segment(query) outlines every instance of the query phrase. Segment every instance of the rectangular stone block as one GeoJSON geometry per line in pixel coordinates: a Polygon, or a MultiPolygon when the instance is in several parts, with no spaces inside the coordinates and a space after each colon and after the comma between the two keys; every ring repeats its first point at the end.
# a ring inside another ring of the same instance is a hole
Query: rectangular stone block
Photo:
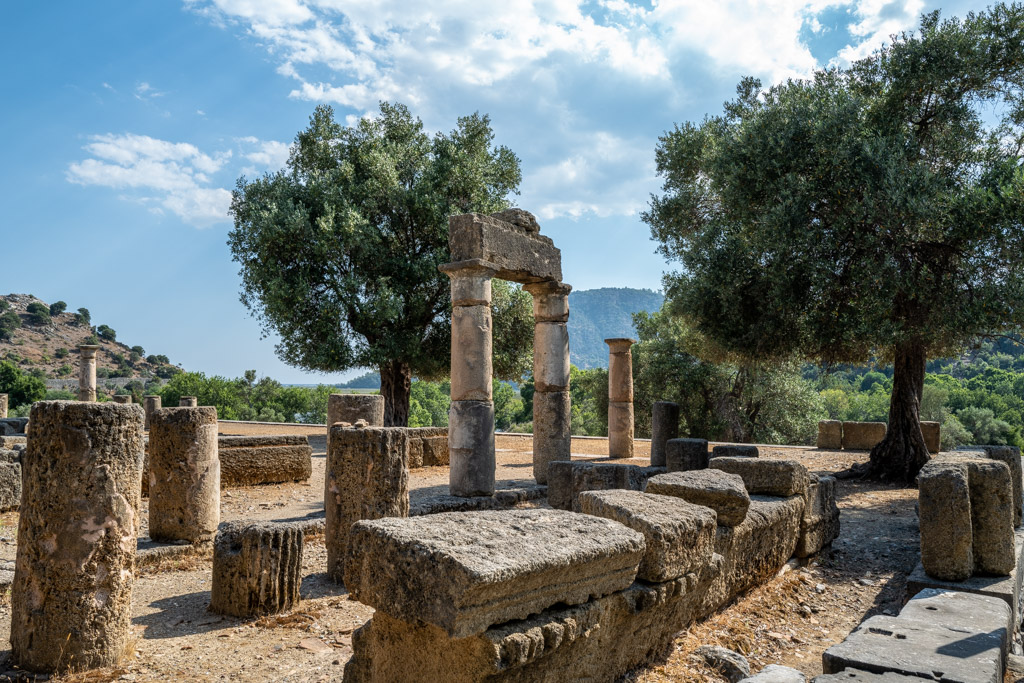
{"type": "Polygon", "coordinates": [[[879,422],[842,422],[842,448],[848,450],[870,450],[885,437],[887,427],[885,423],[879,422]]]}
{"type": "Polygon", "coordinates": [[[685,472],[668,473],[651,477],[644,490],[649,493],[678,497],[694,504],[709,507],[717,513],[717,523],[722,526],[732,527],[741,524],[745,518],[750,504],[750,497],[740,476],[719,470],[708,469],[685,472]]]}
{"type": "Polygon", "coordinates": [[[967,463],[955,463],[932,461],[923,467],[918,476],[919,500],[918,507],[922,563],[929,575],[941,580],[958,581],[970,577],[974,568],[970,494],[967,463]]]}
{"type": "Polygon", "coordinates": [[[449,246],[453,262],[483,260],[493,265],[496,270],[495,277],[520,283],[530,283],[548,280],[561,282],[562,276],[560,250],[555,247],[551,239],[538,233],[529,233],[518,227],[487,215],[471,213],[449,217],[449,246]]]}
{"type": "Polygon", "coordinates": [[[352,597],[399,620],[428,623],[443,629],[451,638],[464,638],[484,632],[489,626],[534,615],[555,604],[576,605],[628,587],[633,581],[644,552],[644,536],[614,521],[557,510],[536,509],[448,513],[403,519],[383,519],[359,522],[352,529],[345,571],[346,585],[352,597]]]}
{"type": "Polygon", "coordinates": [[[803,558],[816,554],[829,545],[840,535],[840,514],[836,501],[837,480],[831,476],[821,476],[810,473],[804,513],[801,523],[800,538],[795,553],[796,557],[803,558]]]}
{"type": "Polygon", "coordinates": [[[742,478],[748,493],[785,497],[793,495],[806,495],[809,482],[808,470],[800,463],[788,460],[773,460],[745,457],[712,457],[708,467],[738,475],[742,478]]]}
{"type": "Polygon", "coordinates": [[[711,458],[728,457],[736,457],[757,458],[759,455],[758,447],[752,445],[732,444],[726,445],[717,445],[712,448],[711,458]]]}
{"type": "Polygon", "coordinates": [[[220,464],[220,482],[222,488],[241,486],[248,486],[308,480],[312,473],[312,448],[307,445],[288,445],[284,446],[243,447],[219,448],[218,453],[220,464]]]}
{"type": "MultiPolygon", "coordinates": [[[[19,461],[10,461],[8,462],[0,462],[0,512],[4,512],[18,509],[21,501],[22,485],[22,467],[19,461]]],[[[11,454],[14,451],[6,451],[11,454]]]]}
{"type": "Polygon", "coordinates": [[[443,435],[434,437],[424,438],[421,441],[423,449],[423,466],[449,466],[449,442],[447,432],[443,435]]]}
{"type": "Polygon", "coordinates": [[[701,439],[682,438],[678,439],[670,439],[666,444],[666,463],[668,472],[685,471],[707,469],[710,457],[707,440],[701,439]]]}
{"type": "Polygon", "coordinates": [[[973,546],[974,572],[1008,576],[1015,566],[1013,520],[1013,497],[1009,467],[1003,462],[992,460],[979,460],[969,462],[969,477],[973,546]]]}
{"type": "Polygon", "coordinates": [[[429,464],[435,464],[436,454],[432,451],[428,457],[427,448],[438,448],[442,439],[445,452],[444,458],[447,463],[447,428],[435,427],[420,427],[418,428],[404,428],[404,434],[406,441],[408,467],[412,469],[419,468],[429,464]]]}
{"type": "Polygon", "coordinates": [[[548,463],[548,502],[553,508],[580,512],[579,496],[583,491],[624,490],[642,491],[650,477],[665,473],[664,468],[615,463],[568,461],[553,461],[548,463]]]}
{"type": "Polygon", "coordinates": [[[921,591],[911,598],[900,612],[899,617],[943,627],[977,633],[989,633],[1002,632],[1002,647],[1001,658],[1006,659],[1013,633],[1012,611],[1006,602],[996,597],[952,590],[929,588],[921,591]]]}
{"type": "Polygon", "coordinates": [[[822,657],[824,674],[836,674],[850,667],[880,673],[889,672],[935,680],[935,672],[941,672],[941,680],[951,683],[1000,683],[1002,679],[1002,633],[971,633],[908,619],[878,615],[865,620],[841,643],[826,650],[822,657]]]}
{"type": "Polygon", "coordinates": [[[879,674],[852,668],[846,668],[841,673],[816,676],[811,683],[921,683],[922,679],[916,676],[910,676],[889,672],[879,674]]]}
{"type": "Polygon", "coordinates": [[[920,425],[927,449],[932,455],[941,451],[941,423],[932,421],[921,421],[920,425]]]}
{"type": "Polygon", "coordinates": [[[1015,527],[1021,526],[1022,520],[1022,503],[1024,503],[1024,481],[1022,481],[1022,462],[1019,448],[1012,446],[983,445],[967,447],[971,450],[981,451],[990,459],[996,460],[1006,463],[1010,469],[1011,483],[1013,490],[1014,522],[1015,527]]]}
{"type": "Polygon", "coordinates": [[[717,525],[715,513],[709,508],[692,504],[678,498],[625,490],[583,492],[579,497],[581,512],[616,521],[644,535],[646,549],[638,570],[637,578],[652,582],[663,582],[700,570],[711,562],[717,525]]]}
{"type": "Polygon", "coordinates": [[[824,420],[818,422],[817,448],[821,449],[838,450],[842,448],[842,422],[837,420],[824,420]]]}

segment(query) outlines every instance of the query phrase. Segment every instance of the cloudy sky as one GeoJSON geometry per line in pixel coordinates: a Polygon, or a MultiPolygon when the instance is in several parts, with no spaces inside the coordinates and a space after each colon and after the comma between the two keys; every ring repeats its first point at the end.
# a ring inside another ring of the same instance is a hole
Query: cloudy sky
{"type": "Polygon", "coordinates": [[[490,114],[497,142],[508,146],[522,159],[523,181],[516,204],[533,212],[562,251],[565,280],[577,289],[618,286],[658,288],[665,266],[638,215],[658,188],[653,159],[657,137],[674,124],[719,112],[742,76],[755,75],[768,82],[801,77],[829,64],[843,65],[870,52],[897,32],[914,28],[921,13],[941,7],[944,15],[961,15],[980,4],[966,0],[939,5],[927,0],[659,0],[647,1],[315,0],[67,0],[63,2],[4,3],[0,13],[0,48],[6,95],[0,116],[5,161],[0,167],[0,293],[19,292],[90,308],[95,324],[109,324],[123,341],[163,354],[189,369],[236,377],[250,367],[286,382],[338,381],[342,376],[311,375],[282,364],[238,300],[239,280],[226,243],[230,192],[238,178],[281,169],[290,144],[319,102],[332,104],[341,120],[354,121],[385,100],[403,102],[432,130],[451,130],[458,116],[477,111],[490,114]]]}

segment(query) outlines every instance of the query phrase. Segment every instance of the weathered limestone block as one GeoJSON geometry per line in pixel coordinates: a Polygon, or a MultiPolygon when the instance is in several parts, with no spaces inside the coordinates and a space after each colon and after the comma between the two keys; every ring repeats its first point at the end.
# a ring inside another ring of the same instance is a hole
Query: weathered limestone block
{"type": "Polygon", "coordinates": [[[3,392],[0,396],[0,419],[8,418],[9,395],[3,392]]]}
{"type": "Polygon", "coordinates": [[[495,268],[495,277],[521,283],[562,280],[560,250],[555,247],[551,239],[538,233],[532,233],[497,218],[480,214],[472,213],[449,217],[449,246],[453,262],[484,261],[495,268]]]}
{"type": "Polygon", "coordinates": [[[232,521],[222,524],[217,533],[214,548],[210,610],[218,613],[239,617],[273,614],[294,609],[300,601],[304,533],[301,525],[289,523],[232,521]]]}
{"type": "Polygon", "coordinates": [[[27,446],[27,438],[23,433],[18,435],[0,435],[0,449],[11,450],[15,450],[21,447],[22,449],[27,446]]]}
{"type": "Polygon", "coordinates": [[[405,519],[383,519],[359,522],[352,527],[349,556],[345,566],[346,586],[353,598],[395,618],[428,623],[441,628],[453,639],[481,634],[490,626],[534,615],[555,604],[575,605],[625,588],[632,583],[644,552],[643,535],[609,520],[557,510],[532,509],[437,514],[405,519]]]}
{"type": "Polygon", "coordinates": [[[710,461],[709,467],[738,475],[742,478],[748,493],[785,497],[793,495],[806,495],[809,482],[809,475],[806,467],[796,461],[786,460],[773,460],[745,457],[713,457],[710,461]]]}
{"type": "Polygon", "coordinates": [[[333,581],[349,584],[345,572],[346,555],[349,549],[350,529],[355,522],[390,517],[406,517],[409,511],[409,491],[407,438],[403,428],[350,428],[332,427],[325,480],[325,544],[327,549],[328,575],[333,581]]]}
{"type": "Polygon", "coordinates": [[[712,448],[711,458],[728,457],[734,457],[759,458],[758,446],[748,445],[730,444],[732,445],[717,445],[712,448]]]}
{"type": "Polygon", "coordinates": [[[717,512],[717,523],[722,526],[735,526],[743,522],[747,514],[751,499],[740,476],[719,470],[708,469],[683,472],[674,472],[650,477],[645,488],[646,492],[681,498],[691,503],[708,507],[717,512]]]}
{"type": "Polygon", "coordinates": [[[988,461],[972,461],[969,465],[970,501],[973,541],[974,572],[998,575],[1008,575],[1015,566],[1013,521],[1013,497],[1009,468],[1004,462],[992,460],[988,461]]]}
{"type": "Polygon", "coordinates": [[[570,371],[569,337],[566,323],[536,322],[534,329],[534,357],[533,361],[535,388],[536,392],[557,392],[568,391],[570,371]]]}
{"type": "Polygon", "coordinates": [[[25,435],[28,428],[28,418],[5,418],[0,421],[0,435],[6,436],[21,435],[25,435]]]}
{"type": "Polygon", "coordinates": [[[145,429],[149,431],[152,414],[157,410],[162,409],[162,397],[158,395],[145,395],[143,405],[145,412],[145,429]]]}
{"type": "Polygon", "coordinates": [[[667,444],[669,440],[678,438],[678,433],[680,409],[678,403],[663,401],[653,403],[652,412],[651,466],[667,466],[667,444]]]}
{"type": "Polygon", "coordinates": [[[270,436],[222,436],[218,438],[218,450],[220,465],[221,487],[247,486],[308,480],[312,474],[312,450],[305,435],[274,435],[270,436]]]}
{"type": "Polygon", "coordinates": [[[533,398],[533,475],[538,484],[547,484],[549,464],[554,461],[567,461],[571,459],[571,400],[569,391],[549,392],[536,391],[533,398]]]}
{"type": "Polygon", "coordinates": [[[423,454],[423,466],[449,466],[449,442],[447,429],[444,429],[444,433],[438,436],[432,437],[425,437],[421,439],[423,454]]]}
{"type": "Polygon", "coordinates": [[[920,425],[927,449],[932,455],[941,451],[941,423],[932,421],[921,421],[920,425]]]}
{"type": "Polygon", "coordinates": [[[149,482],[149,533],[153,540],[166,542],[181,541],[192,542],[214,538],[220,519],[220,465],[218,455],[217,413],[215,406],[190,408],[166,408],[155,411],[151,416],[149,444],[150,461],[149,482]]]}
{"type": "Polygon", "coordinates": [[[15,574],[11,594],[11,629],[12,663],[28,671],[51,672],[66,668],[83,669],[113,666],[125,655],[131,640],[131,600],[138,529],[143,442],[143,412],[138,406],[64,401],[45,401],[34,404],[31,410],[32,437],[22,460],[25,505],[20,510],[15,574]]]}
{"type": "Polygon", "coordinates": [[[14,451],[6,450],[0,452],[0,456],[3,460],[0,464],[0,512],[4,512],[18,509],[21,501],[22,485],[22,467],[20,461],[20,454],[14,451]]]}
{"type": "Polygon", "coordinates": [[[365,420],[369,426],[383,426],[384,420],[384,396],[377,394],[338,394],[330,394],[328,401],[328,416],[327,420],[328,432],[333,425],[338,422],[347,422],[353,424],[359,420],[365,420]]]}
{"type": "Polygon", "coordinates": [[[887,427],[885,423],[879,422],[855,422],[847,421],[842,423],[842,448],[848,450],[869,450],[884,439],[887,427]]]}
{"type": "Polygon", "coordinates": [[[681,577],[692,572],[698,572],[711,562],[717,526],[715,512],[709,508],[691,504],[679,498],[624,490],[582,492],[579,497],[580,508],[583,513],[616,521],[642,534],[645,540],[645,552],[637,573],[639,579],[654,582],[662,582],[681,577]]]}
{"type": "Polygon", "coordinates": [[[78,400],[86,402],[95,402],[97,398],[96,365],[96,354],[100,347],[97,345],[79,345],[80,359],[78,400]]]}
{"type": "Polygon", "coordinates": [[[790,667],[779,665],[771,664],[764,667],[761,671],[754,675],[746,678],[741,679],[738,683],[806,683],[806,676],[801,672],[790,667]]]}
{"type": "Polygon", "coordinates": [[[634,451],[634,407],[632,402],[610,402],[608,408],[608,424],[609,458],[632,458],[634,451]]]}
{"type": "Polygon", "coordinates": [[[795,552],[796,557],[804,558],[816,554],[835,540],[840,532],[840,514],[836,501],[837,480],[831,476],[821,476],[810,473],[804,514],[801,523],[799,543],[795,552]]]}
{"type": "Polygon", "coordinates": [[[1024,482],[1022,478],[1022,462],[1019,448],[1014,446],[983,445],[968,447],[964,450],[981,451],[990,459],[996,460],[1006,463],[1010,469],[1011,483],[1013,490],[1014,526],[1019,527],[1022,522],[1022,503],[1024,503],[1024,482]]]}
{"type": "Polygon", "coordinates": [[[425,465],[437,465],[442,445],[444,453],[443,458],[447,462],[448,450],[447,428],[433,427],[423,427],[419,428],[404,428],[404,434],[406,441],[408,467],[412,469],[419,468],[425,465]]]}
{"type": "Polygon", "coordinates": [[[179,407],[198,407],[198,398],[195,396],[181,396],[179,399],[179,407]]]}
{"type": "Polygon", "coordinates": [[[679,439],[670,439],[666,445],[666,464],[668,472],[685,471],[707,469],[710,457],[707,440],[702,439],[683,438],[679,439]]]}
{"type": "Polygon", "coordinates": [[[450,467],[449,488],[452,495],[467,497],[493,495],[496,466],[494,442],[494,407],[491,401],[456,401],[452,400],[449,412],[449,437],[450,467]]]}
{"type": "Polygon", "coordinates": [[[489,305],[453,306],[451,317],[452,328],[451,349],[451,401],[490,401],[492,397],[493,364],[492,359],[492,330],[491,309],[489,305]]]}
{"type": "Polygon", "coordinates": [[[132,396],[127,394],[117,394],[112,397],[112,399],[115,403],[124,404],[132,404],[132,396]]]}
{"type": "Polygon", "coordinates": [[[824,420],[818,422],[818,433],[816,445],[818,449],[838,450],[842,448],[842,422],[837,420],[824,420]]]}
{"type": "Polygon", "coordinates": [[[548,464],[548,502],[553,508],[580,512],[579,496],[582,492],[620,489],[638,491],[642,491],[650,477],[665,473],[664,468],[642,466],[616,463],[556,461],[548,464]]]}
{"type": "Polygon", "coordinates": [[[942,580],[959,581],[970,577],[974,569],[973,548],[973,539],[968,468],[966,463],[933,462],[923,467],[918,477],[919,499],[919,522],[922,563],[928,575],[942,580]]]}

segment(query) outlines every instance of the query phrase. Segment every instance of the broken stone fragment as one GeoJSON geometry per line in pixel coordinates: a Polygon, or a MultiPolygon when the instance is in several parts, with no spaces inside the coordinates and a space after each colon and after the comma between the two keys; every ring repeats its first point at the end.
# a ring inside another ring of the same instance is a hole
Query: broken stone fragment
{"type": "Polygon", "coordinates": [[[514,207],[490,214],[491,217],[498,219],[522,229],[529,233],[536,234],[540,232],[540,227],[535,216],[531,213],[520,208],[514,207]]]}

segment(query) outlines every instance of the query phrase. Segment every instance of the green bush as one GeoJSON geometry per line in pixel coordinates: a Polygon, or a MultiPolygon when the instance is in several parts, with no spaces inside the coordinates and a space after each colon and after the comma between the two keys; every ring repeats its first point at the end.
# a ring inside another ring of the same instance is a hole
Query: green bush
{"type": "Polygon", "coordinates": [[[83,307],[84,308],[79,308],[75,316],[75,320],[76,324],[83,326],[88,326],[91,322],[91,315],[88,309],[83,307]]]}
{"type": "Polygon", "coordinates": [[[140,357],[145,356],[144,347],[137,345],[131,347],[130,351],[134,354],[136,354],[140,357]]]}
{"type": "Polygon", "coordinates": [[[10,340],[13,335],[13,331],[21,327],[22,323],[20,317],[13,310],[7,310],[0,315],[0,340],[10,340]]]}
{"type": "Polygon", "coordinates": [[[60,314],[66,311],[67,307],[66,302],[62,301],[58,301],[50,305],[49,312],[51,316],[55,316],[60,314]]]}
{"type": "Polygon", "coordinates": [[[25,406],[42,399],[46,393],[46,388],[44,380],[24,372],[11,362],[3,360],[0,364],[0,393],[8,393],[11,407],[25,406]]]}
{"type": "Polygon", "coordinates": [[[61,359],[67,357],[69,353],[68,349],[62,347],[57,349],[56,349],[54,354],[56,358],[61,359]]]}
{"type": "Polygon", "coordinates": [[[42,303],[38,302],[32,302],[27,306],[26,311],[28,314],[29,323],[35,325],[45,325],[51,322],[49,307],[42,303]]]}
{"type": "Polygon", "coordinates": [[[83,340],[82,344],[87,345],[99,345],[100,341],[98,337],[94,334],[90,335],[83,340]]]}
{"type": "Polygon", "coordinates": [[[96,330],[96,332],[100,338],[109,341],[116,341],[116,334],[115,330],[106,325],[100,325],[96,330]]]}
{"type": "Polygon", "coordinates": [[[63,377],[69,375],[73,372],[73,368],[68,364],[63,364],[57,369],[56,373],[58,377],[63,377]]]}

